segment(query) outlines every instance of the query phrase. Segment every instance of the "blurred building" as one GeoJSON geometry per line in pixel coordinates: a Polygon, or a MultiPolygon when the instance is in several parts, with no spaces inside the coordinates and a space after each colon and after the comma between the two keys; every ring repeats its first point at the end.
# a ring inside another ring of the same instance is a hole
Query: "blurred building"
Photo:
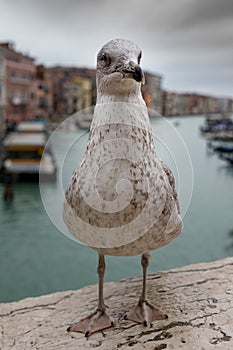
{"type": "Polygon", "coordinates": [[[186,93],[179,93],[167,91],[163,91],[163,114],[167,116],[184,115],[206,114],[225,113],[233,113],[232,103],[232,99],[229,98],[221,99],[217,97],[198,94],[186,93]]]}
{"type": "MultiPolygon", "coordinates": [[[[0,43],[0,132],[5,125],[25,120],[39,118],[52,118],[63,119],[72,114],[78,111],[95,105],[96,101],[96,72],[94,69],[58,66],[47,68],[42,65],[36,66],[34,59],[27,55],[16,51],[12,43],[8,42],[4,43],[0,43]]],[[[145,85],[142,86],[142,93],[148,107],[150,109],[167,116],[180,115],[204,114],[219,113],[233,113],[233,99],[227,98],[220,98],[193,93],[179,93],[162,90],[162,75],[145,72],[145,85]]]]}
{"type": "Polygon", "coordinates": [[[229,113],[233,113],[233,97],[232,99],[228,98],[219,98],[219,104],[222,112],[227,114],[229,113]]]}
{"type": "Polygon", "coordinates": [[[0,132],[4,129],[5,121],[5,116],[6,98],[6,94],[5,77],[5,71],[4,56],[4,52],[1,46],[0,47],[0,132]]]}
{"type": "Polygon", "coordinates": [[[145,72],[145,85],[142,86],[142,93],[146,103],[147,107],[159,113],[162,113],[163,96],[162,87],[161,89],[162,80],[162,76],[158,74],[154,74],[147,72],[145,72]]]}
{"type": "Polygon", "coordinates": [[[34,82],[36,69],[33,58],[19,52],[15,51],[13,44],[9,42],[4,43],[0,43],[0,115],[1,121],[5,121],[9,123],[17,122],[23,120],[33,119],[34,117],[35,102],[34,95],[34,82]]]}
{"type": "Polygon", "coordinates": [[[38,65],[36,68],[35,80],[34,84],[35,102],[35,110],[34,112],[35,118],[44,119],[48,119],[48,118],[52,117],[53,111],[53,86],[51,77],[48,75],[47,71],[43,65],[38,65]]]}
{"type": "Polygon", "coordinates": [[[45,69],[52,82],[53,88],[53,116],[56,118],[64,118],[79,110],[86,108],[90,106],[95,105],[96,99],[96,87],[95,70],[86,68],[68,67],[56,66],[45,69]]]}
{"type": "Polygon", "coordinates": [[[183,114],[188,114],[188,99],[186,95],[184,94],[179,94],[174,92],[168,91],[164,91],[163,96],[163,115],[168,116],[178,115],[183,114]]]}
{"type": "Polygon", "coordinates": [[[64,83],[64,87],[65,107],[65,111],[69,114],[71,114],[89,107],[92,105],[92,84],[90,79],[85,77],[80,76],[76,76],[71,78],[64,83]]]}

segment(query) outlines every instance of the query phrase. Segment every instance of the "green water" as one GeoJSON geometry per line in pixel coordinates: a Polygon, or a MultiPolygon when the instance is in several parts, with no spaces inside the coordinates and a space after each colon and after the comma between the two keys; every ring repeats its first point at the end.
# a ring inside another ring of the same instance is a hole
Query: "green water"
{"type": "MultiPolygon", "coordinates": [[[[69,239],[58,231],[47,215],[41,200],[39,186],[35,184],[26,184],[20,183],[15,186],[15,200],[11,203],[5,203],[0,199],[0,302],[17,300],[29,296],[35,296],[56,291],[79,288],[85,285],[96,283],[97,279],[96,271],[97,255],[95,251],[69,239]]],[[[194,185],[192,199],[187,213],[184,219],[184,230],[181,236],[167,246],[153,252],[153,258],[149,268],[149,272],[173,268],[184,265],[204,261],[210,261],[233,255],[233,238],[229,233],[233,228],[233,169],[214,155],[209,154],[206,149],[206,142],[199,135],[198,128],[203,122],[203,117],[194,117],[184,117],[179,119],[180,124],[176,128],[183,138],[191,156],[194,174],[194,185]]],[[[140,257],[107,257],[106,281],[114,281],[131,276],[141,274],[140,257]]],[[[54,142],[54,149],[58,162],[60,153],[69,142],[78,136],[74,133],[62,132],[54,142]]],[[[61,204],[56,196],[56,184],[47,184],[45,193],[52,205],[55,214],[60,215],[61,204]]],[[[74,158],[67,156],[66,161],[68,170],[64,170],[64,178],[63,182],[65,188],[73,166],[74,158]]],[[[172,159],[158,144],[158,150],[173,169],[172,159]]],[[[78,162],[85,147],[87,135],[84,135],[81,142],[80,153],[76,157],[78,162]]],[[[153,131],[164,121],[152,120],[153,131]]],[[[170,123],[174,124],[177,119],[173,118],[170,123]]],[[[1,198],[3,189],[1,184],[0,191],[1,198]]]]}

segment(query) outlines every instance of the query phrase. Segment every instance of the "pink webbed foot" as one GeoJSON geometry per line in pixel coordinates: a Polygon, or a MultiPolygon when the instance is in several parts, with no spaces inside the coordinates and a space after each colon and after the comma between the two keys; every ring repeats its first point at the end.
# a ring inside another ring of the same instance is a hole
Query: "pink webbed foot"
{"type": "Polygon", "coordinates": [[[149,325],[151,323],[156,320],[161,320],[166,319],[169,317],[167,315],[163,313],[157,308],[152,304],[147,301],[145,301],[139,300],[138,304],[137,305],[134,310],[133,310],[126,315],[126,319],[142,324],[145,326],[149,325]]]}
{"type": "Polygon", "coordinates": [[[77,322],[78,323],[74,323],[66,330],[69,332],[78,332],[85,333],[85,337],[87,337],[92,334],[99,331],[113,327],[114,325],[113,319],[107,314],[105,310],[96,310],[95,312],[77,322]]]}

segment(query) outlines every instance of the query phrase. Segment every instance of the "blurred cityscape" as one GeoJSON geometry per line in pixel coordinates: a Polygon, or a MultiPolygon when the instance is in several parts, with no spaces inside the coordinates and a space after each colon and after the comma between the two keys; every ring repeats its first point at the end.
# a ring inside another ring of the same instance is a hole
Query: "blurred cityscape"
{"type": "MultiPolygon", "coordinates": [[[[82,158],[88,138],[88,131],[92,115],[83,113],[84,119],[74,117],[70,126],[68,117],[76,112],[95,105],[96,99],[95,69],[61,66],[47,67],[39,63],[30,55],[19,52],[11,42],[0,43],[0,253],[0,275],[1,281],[0,302],[7,302],[57,291],[81,288],[85,285],[96,283],[96,273],[93,267],[96,263],[96,254],[93,250],[69,240],[57,233],[61,228],[64,191],[73,171],[82,158]],[[67,118],[66,123],[60,123],[67,118]]],[[[156,251],[150,265],[150,272],[172,268],[202,261],[213,261],[233,254],[233,226],[232,217],[233,179],[233,95],[228,97],[212,96],[195,93],[180,93],[164,90],[164,79],[169,77],[145,71],[146,84],[142,87],[143,95],[148,107],[168,117],[173,116],[168,123],[167,118],[151,118],[151,125],[155,143],[156,152],[171,168],[176,178],[182,206],[186,199],[187,186],[191,177],[182,159],[184,154],[189,153],[193,168],[194,178],[193,195],[187,212],[184,217],[184,233],[174,243],[156,251]],[[182,139],[186,148],[177,147],[177,137],[182,139]]],[[[110,257],[106,280],[115,281],[140,273],[138,257],[110,257]]],[[[218,83],[221,90],[223,80],[218,83]]]]}
{"type": "MultiPolygon", "coordinates": [[[[58,122],[64,119],[75,112],[86,108],[95,105],[96,93],[95,70],[87,68],[58,66],[48,68],[43,65],[37,65],[35,59],[16,50],[12,42],[0,43],[0,131],[2,131],[8,126],[24,120],[41,119],[47,119],[58,122]]],[[[143,95],[148,107],[166,116],[173,116],[199,114],[226,113],[233,113],[233,98],[226,98],[215,96],[208,96],[195,93],[179,93],[171,91],[165,91],[163,88],[163,79],[161,75],[145,71],[146,83],[142,88],[143,95]]]]}

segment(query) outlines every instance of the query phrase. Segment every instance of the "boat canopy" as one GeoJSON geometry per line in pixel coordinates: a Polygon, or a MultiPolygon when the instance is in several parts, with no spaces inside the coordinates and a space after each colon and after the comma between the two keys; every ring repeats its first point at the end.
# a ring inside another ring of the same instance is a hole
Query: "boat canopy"
{"type": "Polygon", "coordinates": [[[45,132],[46,130],[46,126],[45,122],[41,121],[27,121],[23,122],[20,122],[17,126],[16,130],[20,132],[45,132]]]}
{"type": "Polygon", "coordinates": [[[44,146],[46,142],[46,135],[42,133],[23,133],[13,132],[8,134],[4,141],[4,145],[5,147],[18,146],[44,146]]]}

